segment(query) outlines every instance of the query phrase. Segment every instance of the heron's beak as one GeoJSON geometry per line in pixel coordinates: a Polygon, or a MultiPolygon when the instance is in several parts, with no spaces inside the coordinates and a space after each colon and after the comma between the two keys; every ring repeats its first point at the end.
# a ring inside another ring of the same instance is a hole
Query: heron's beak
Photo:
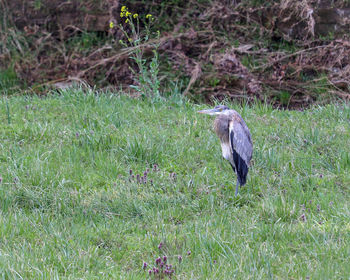
{"type": "Polygon", "coordinates": [[[212,115],[216,115],[220,114],[220,111],[214,108],[215,109],[210,109],[197,111],[197,113],[212,115]]]}

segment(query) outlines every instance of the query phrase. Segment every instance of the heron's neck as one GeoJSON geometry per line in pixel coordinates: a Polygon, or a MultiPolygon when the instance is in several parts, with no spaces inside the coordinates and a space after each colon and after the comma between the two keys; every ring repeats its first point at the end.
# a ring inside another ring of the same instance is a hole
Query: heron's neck
{"type": "Polygon", "coordinates": [[[220,140],[225,142],[229,142],[228,134],[229,124],[229,119],[228,115],[224,114],[222,114],[217,117],[214,122],[214,129],[217,135],[220,139],[220,140]]]}

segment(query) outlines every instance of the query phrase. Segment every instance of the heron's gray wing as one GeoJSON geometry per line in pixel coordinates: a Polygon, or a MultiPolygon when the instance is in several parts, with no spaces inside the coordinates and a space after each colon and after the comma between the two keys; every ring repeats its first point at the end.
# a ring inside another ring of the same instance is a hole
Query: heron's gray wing
{"type": "Polygon", "coordinates": [[[242,119],[235,118],[229,122],[229,131],[231,147],[234,149],[245,162],[248,166],[249,165],[252,157],[253,147],[250,133],[248,128],[242,119]]]}
{"type": "Polygon", "coordinates": [[[232,120],[229,123],[229,138],[233,156],[234,162],[239,180],[241,185],[245,184],[248,171],[248,166],[249,166],[252,155],[253,148],[250,133],[248,128],[242,119],[238,116],[234,116],[232,120]]]}

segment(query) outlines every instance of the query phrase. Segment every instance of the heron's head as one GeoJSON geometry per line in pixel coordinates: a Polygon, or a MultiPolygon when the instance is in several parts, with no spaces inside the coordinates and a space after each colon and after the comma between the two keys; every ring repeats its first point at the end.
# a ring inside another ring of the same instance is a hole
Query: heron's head
{"type": "Polygon", "coordinates": [[[198,113],[212,115],[218,115],[223,114],[226,112],[224,111],[230,110],[227,106],[223,105],[220,105],[216,106],[216,107],[212,109],[202,110],[198,111],[198,113]]]}

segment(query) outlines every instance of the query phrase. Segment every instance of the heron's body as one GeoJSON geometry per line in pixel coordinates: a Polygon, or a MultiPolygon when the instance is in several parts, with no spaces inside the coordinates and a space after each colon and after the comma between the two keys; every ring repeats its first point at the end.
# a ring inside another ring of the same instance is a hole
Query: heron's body
{"type": "Polygon", "coordinates": [[[221,142],[222,156],[229,161],[234,171],[237,175],[236,195],[238,194],[238,185],[244,185],[246,182],[248,170],[252,156],[253,147],[250,132],[246,124],[241,116],[236,111],[222,105],[210,110],[203,110],[198,112],[213,115],[218,115],[214,122],[214,129],[221,142]]]}

